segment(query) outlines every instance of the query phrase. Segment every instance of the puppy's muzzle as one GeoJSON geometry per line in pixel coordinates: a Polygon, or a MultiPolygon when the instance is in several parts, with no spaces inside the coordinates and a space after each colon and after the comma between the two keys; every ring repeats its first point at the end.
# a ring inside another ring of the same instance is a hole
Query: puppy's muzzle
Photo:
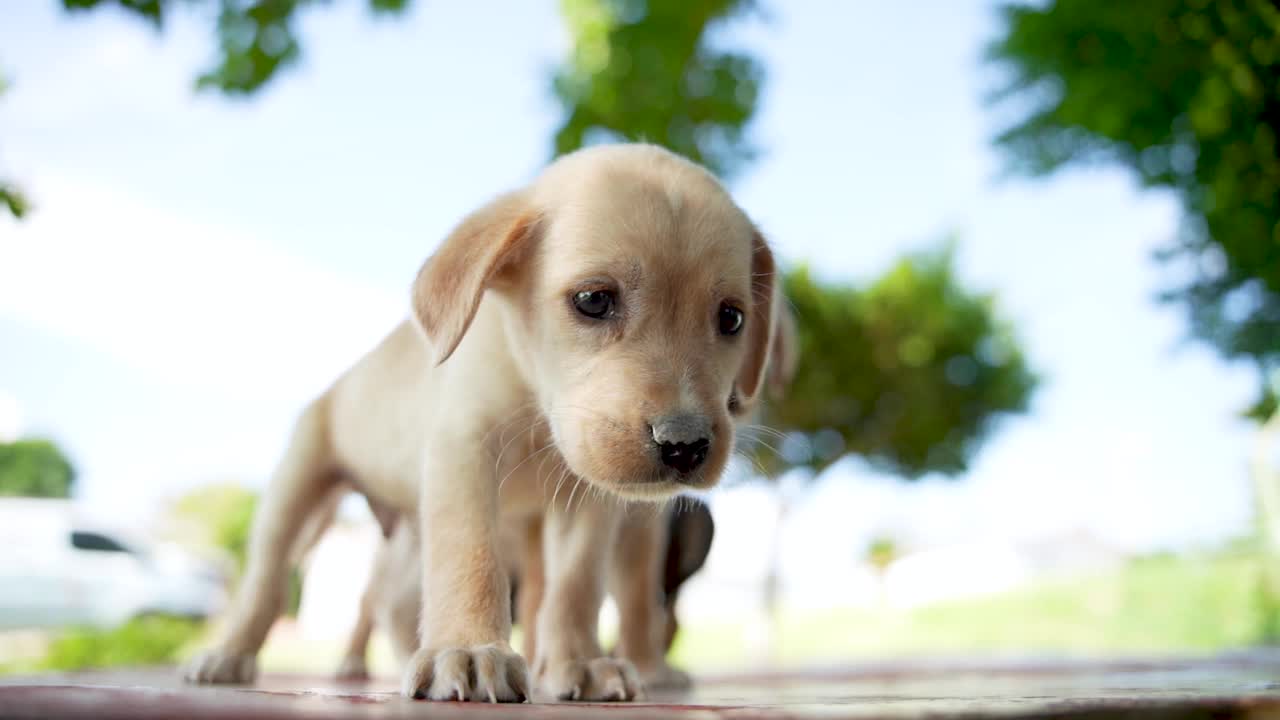
{"type": "Polygon", "coordinates": [[[688,475],[702,465],[708,455],[711,445],[711,424],[705,416],[690,414],[681,414],[661,418],[651,423],[652,437],[663,465],[674,470],[681,475],[688,475]]]}

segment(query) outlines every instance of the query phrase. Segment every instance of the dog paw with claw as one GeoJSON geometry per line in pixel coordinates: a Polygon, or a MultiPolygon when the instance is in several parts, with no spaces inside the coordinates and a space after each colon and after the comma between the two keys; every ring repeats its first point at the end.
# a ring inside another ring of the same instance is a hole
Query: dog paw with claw
{"type": "Polygon", "coordinates": [[[629,701],[639,699],[643,694],[643,683],[631,662],[615,658],[603,657],[590,660],[576,660],[549,662],[541,665],[538,680],[539,691],[556,700],[569,701],[629,701]]]}
{"type": "Polygon", "coordinates": [[[217,651],[208,651],[194,657],[186,666],[183,675],[186,682],[196,684],[248,684],[254,681],[256,674],[256,660],[254,655],[246,654],[225,653],[217,651]]]}
{"type": "Polygon", "coordinates": [[[466,648],[455,648],[439,650],[419,649],[410,660],[402,682],[402,695],[416,699],[486,702],[521,703],[527,701],[529,685],[527,664],[520,656],[508,647],[491,644],[466,648]]]}

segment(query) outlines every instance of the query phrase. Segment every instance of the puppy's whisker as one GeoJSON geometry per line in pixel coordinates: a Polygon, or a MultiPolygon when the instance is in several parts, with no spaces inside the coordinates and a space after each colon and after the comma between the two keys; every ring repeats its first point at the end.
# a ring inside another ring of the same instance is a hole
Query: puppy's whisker
{"type": "Polygon", "coordinates": [[[595,487],[592,483],[586,483],[581,494],[578,499],[578,503],[576,507],[572,512],[576,514],[576,513],[580,512],[584,504],[591,494],[595,487]]]}
{"type": "MultiPolygon", "coordinates": [[[[495,471],[497,470],[502,458],[510,444],[516,440],[520,435],[520,433],[515,433],[510,440],[504,440],[504,433],[499,433],[498,441],[500,448],[498,452],[495,456],[495,471]]],[[[502,427],[504,427],[510,423],[502,423],[502,427]]]]}
{"type": "Polygon", "coordinates": [[[573,404],[559,404],[548,411],[549,414],[553,414],[561,410],[578,410],[597,415],[603,415],[604,413],[597,408],[573,404]]]}
{"type": "MultiPolygon", "coordinates": [[[[481,441],[481,445],[486,444],[493,433],[502,431],[513,422],[526,417],[525,411],[533,407],[534,402],[526,402],[512,410],[506,419],[498,423],[485,434],[481,441]]],[[[501,435],[498,441],[501,442],[501,435]]]]}
{"type": "Polygon", "coordinates": [[[641,503],[625,501],[620,498],[617,498],[621,509],[621,522],[625,522],[629,519],[633,512],[638,512],[634,506],[638,505],[641,503]]]}
{"type": "Polygon", "coordinates": [[[768,442],[765,438],[759,436],[751,433],[738,433],[735,438],[735,444],[740,445],[744,445],[750,447],[754,447],[762,444],[768,442]]]}
{"type": "Polygon", "coordinates": [[[782,456],[780,450],[762,439],[756,438],[748,438],[747,440],[752,443],[754,447],[762,447],[770,451],[777,457],[781,458],[782,456]]]}
{"type": "Polygon", "coordinates": [[[767,479],[770,475],[755,457],[746,454],[739,451],[735,451],[735,455],[741,458],[751,465],[756,474],[767,479]]]}
{"type": "MultiPolygon", "coordinates": [[[[512,440],[517,439],[528,432],[528,437],[532,445],[533,431],[539,427],[547,423],[547,419],[540,414],[530,415],[521,413],[507,419],[500,425],[504,428],[504,432],[499,437],[500,442],[505,435],[505,429],[509,429],[513,424],[522,420],[526,420],[527,422],[523,429],[516,431],[512,434],[512,440]]],[[[505,444],[509,445],[511,441],[507,441],[505,444]]]]}
{"type": "Polygon", "coordinates": [[[761,424],[752,424],[743,426],[739,429],[746,431],[766,433],[780,440],[786,439],[787,434],[775,428],[761,424]]]}
{"type": "Polygon", "coordinates": [[[625,427],[624,423],[617,418],[596,409],[580,406],[565,405],[549,412],[547,416],[557,419],[590,419],[602,421],[616,427],[625,427]],[[577,414],[567,411],[576,411],[577,414]]]}
{"type": "Polygon", "coordinates": [[[582,482],[583,488],[583,492],[578,497],[578,504],[571,512],[575,514],[581,511],[584,504],[596,486],[589,482],[582,482]]]}
{"type": "Polygon", "coordinates": [[[765,435],[773,440],[784,441],[788,438],[786,434],[771,428],[764,426],[743,426],[737,436],[739,440],[756,444],[764,444],[765,442],[757,433],[765,435]]]}
{"type": "Polygon", "coordinates": [[[551,498],[548,504],[548,508],[554,507],[556,499],[563,483],[564,483],[568,475],[569,471],[567,464],[562,463],[562,469],[559,478],[558,478],[551,498]]]}
{"type": "MultiPolygon", "coordinates": [[[[556,457],[556,453],[547,453],[543,458],[539,465],[535,475],[541,481],[543,477],[543,468],[545,467],[547,460],[556,457]]],[[[543,484],[545,487],[545,480],[543,484]]]]}
{"type": "Polygon", "coordinates": [[[501,492],[503,486],[507,479],[511,477],[517,470],[531,459],[544,452],[549,449],[554,447],[554,442],[548,442],[540,448],[527,456],[519,463],[514,467],[502,478],[498,484],[498,491],[501,492]]]}
{"type": "Polygon", "coordinates": [[[647,501],[635,503],[643,509],[637,511],[650,516],[656,519],[661,513],[663,508],[669,504],[671,498],[664,498],[658,501],[647,501]]]}
{"type": "Polygon", "coordinates": [[[602,489],[591,485],[591,499],[595,502],[601,502],[606,505],[613,500],[609,497],[609,493],[605,493],[602,489]]]}
{"type": "Polygon", "coordinates": [[[570,514],[570,509],[572,505],[573,498],[582,482],[575,479],[565,506],[565,514],[570,514]]]}
{"type": "Polygon", "coordinates": [[[521,433],[515,433],[511,440],[504,444],[494,459],[494,475],[501,471],[502,462],[507,450],[513,442],[523,434],[521,433]]]}
{"type": "MultiPolygon", "coordinates": [[[[499,470],[502,458],[506,450],[522,433],[515,433],[511,440],[504,442],[505,430],[513,423],[529,417],[522,411],[530,407],[533,403],[526,403],[510,414],[508,418],[494,426],[481,440],[481,445],[487,445],[488,439],[495,432],[499,432],[498,441],[501,447],[495,459],[495,473],[499,470]]],[[[539,422],[545,422],[542,418],[535,416],[531,419],[528,430],[531,434],[533,429],[539,422]]]]}

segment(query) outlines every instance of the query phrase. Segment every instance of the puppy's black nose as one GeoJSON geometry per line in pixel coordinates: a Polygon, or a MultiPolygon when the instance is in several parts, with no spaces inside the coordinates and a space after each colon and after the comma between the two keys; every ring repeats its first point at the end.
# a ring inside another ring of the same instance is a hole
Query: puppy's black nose
{"type": "Polygon", "coordinates": [[[710,447],[710,442],[706,439],[700,439],[690,443],[663,443],[659,445],[662,462],[682,474],[689,474],[704,462],[710,447]]]}
{"type": "Polygon", "coordinates": [[[706,418],[698,415],[675,415],[661,419],[651,424],[653,440],[658,446],[659,454],[663,464],[682,474],[689,474],[699,467],[705,460],[710,448],[710,424],[706,418]]]}

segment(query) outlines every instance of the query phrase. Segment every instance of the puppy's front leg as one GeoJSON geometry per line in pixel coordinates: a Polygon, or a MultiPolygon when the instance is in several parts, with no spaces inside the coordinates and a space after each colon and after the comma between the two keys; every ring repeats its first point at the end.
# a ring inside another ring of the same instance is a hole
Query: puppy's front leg
{"type": "Polygon", "coordinates": [[[502,702],[524,702],[529,692],[527,663],[509,646],[511,619],[507,572],[499,556],[497,486],[482,462],[449,461],[450,453],[428,453],[433,459],[425,470],[420,502],[423,585],[420,646],[406,667],[402,685],[403,694],[416,698],[502,702]]]}
{"type": "MultiPolygon", "coordinates": [[[[633,700],[642,693],[642,684],[631,661],[605,656],[598,641],[598,619],[604,594],[607,559],[615,542],[622,506],[613,498],[587,497],[571,509],[554,507],[548,509],[544,526],[544,597],[537,621],[537,655],[534,666],[539,691],[559,700],[633,700]]],[[[578,492],[590,494],[589,488],[581,487],[578,492]]]]}

